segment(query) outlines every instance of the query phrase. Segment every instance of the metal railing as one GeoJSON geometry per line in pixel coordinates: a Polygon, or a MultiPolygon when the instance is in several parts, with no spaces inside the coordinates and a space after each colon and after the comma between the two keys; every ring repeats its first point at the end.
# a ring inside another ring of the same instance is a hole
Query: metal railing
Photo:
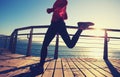
{"type": "MultiPolygon", "coordinates": [[[[20,28],[15,29],[11,35],[10,40],[9,46],[9,50],[13,53],[17,52],[16,51],[16,46],[18,38],[19,40],[18,36],[26,36],[28,40],[27,48],[26,55],[27,56],[31,56],[31,52],[32,44],[33,35],[45,35],[45,32],[39,32],[41,31],[37,32],[34,32],[35,29],[46,29],[50,26],[47,25],[43,25],[45,26],[32,26],[20,28]],[[28,32],[24,33],[20,33],[18,32],[23,32],[24,30],[28,30],[28,32]]],[[[100,30],[104,31],[104,35],[102,36],[97,36],[93,35],[95,36],[91,35],[81,35],[81,37],[95,37],[104,39],[104,43],[103,46],[104,44],[103,53],[103,59],[106,59],[107,61],[108,57],[108,41],[111,39],[120,39],[120,37],[110,37],[108,36],[108,32],[120,32],[120,30],[118,29],[102,29],[100,30]]],[[[61,41],[60,42],[59,37],[60,39],[59,34],[57,34],[55,44],[55,48],[54,52],[55,50],[54,57],[54,58],[58,58],[58,54],[59,44],[61,41]]],[[[74,30],[78,29],[78,27],[70,26],[66,26],[68,30],[69,29],[74,29],[74,30]]],[[[94,30],[94,28],[90,28],[87,30],[94,30]]],[[[70,34],[70,36],[73,36],[73,34],[70,34]]]]}
{"type": "Polygon", "coordinates": [[[8,49],[9,45],[10,36],[2,35],[0,35],[0,48],[8,49]]]}

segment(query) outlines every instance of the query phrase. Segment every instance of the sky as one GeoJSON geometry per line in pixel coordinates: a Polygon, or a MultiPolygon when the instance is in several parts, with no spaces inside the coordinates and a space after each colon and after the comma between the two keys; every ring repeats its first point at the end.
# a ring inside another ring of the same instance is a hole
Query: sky
{"type": "MultiPolygon", "coordinates": [[[[55,0],[0,0],[0,34],[10,35],[14,29],[22,27],[32,26],[37,25],[49,25],[50,23],[52,14],[47,14],[46,11],[47,8],[51,8],[52,7],[55,0]]],[[[95,23],[94,29],[95,28],[109,28],[120,29],[120,22],[119,24],[120,18],[120,0],[68,0],[67,12],[68,14],[68,20],[65,21],[67,25],[76,26],[77,26],[77,22],[81,21],[85,22],[86,21],[90,21],[95,23]]]]}

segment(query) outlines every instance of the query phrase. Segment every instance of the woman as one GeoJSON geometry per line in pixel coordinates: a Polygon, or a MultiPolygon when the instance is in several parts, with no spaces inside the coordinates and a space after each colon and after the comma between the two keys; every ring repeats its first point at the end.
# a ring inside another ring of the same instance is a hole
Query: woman
{"type": "Polygon", "coordinates": [[[84,29],[88,28],[88,26],[94,25],[93,23],[89,22],[79,22],[78,25],[79,27],[77,31],[73,37],[72,38],[71,40],[69,36],[69,35],[66,29],[66,26],[64,20],[66,20],[68,18],[67,15],[66,11],[67,5],[68,4],[67,0],[56,0],[55,4],[54,2],[53,8],[48,8],[47,11],[48,14],[53,13],[52,17],[51,24],[48,29],[45,35],[45,36],[41,50],[41,58],[40,63],[35,67],[38,67],[40,71],[41,68],[43,73],[43,68],[45,61],[45,59],[47,55],[47,48],[52,40],[58,32],[59,36],[60,34],[62,38],[67,46],[67,47],[72,48],[73,48],[78,40],[80,35],[83,30],[84,29]]]}

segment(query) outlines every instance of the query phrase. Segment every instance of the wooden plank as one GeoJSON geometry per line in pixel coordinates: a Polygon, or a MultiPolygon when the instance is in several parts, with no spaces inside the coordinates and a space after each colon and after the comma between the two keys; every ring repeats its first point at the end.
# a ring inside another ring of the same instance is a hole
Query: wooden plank
{"type": "Polygon", "coordinates": [[[50,61],[50,63],[46,69],[43,75],[41,76],[44,77],[52,77],[54,73],[55,64],[55,60],[51,60],[53,61],[50,61]]]}
{"type": "MultiPolygon", "coordinates": [[[[25,57],[24,58],[18,55],[15,55],[15,56],[14,55],[10,55],[11,58],[10,59],[8,59],[3,62],[2,62],[2,65],[4,63],[4,64],[2,68],[3,70],[1,71],[1,74],[3,72],[3,74],[2,75],[7,74],[8,77],[11,77],[16,75],[18,75],[23,73],[29,72],[29,67],[31,64],[33,64],[39,61],[39,60],[38,61],[34,61],[34,59],[27,59],[28,57],[25,57]],[[8,67],[8,69],[5,68],[8,67]],[[4,62],[6,62],[4,63],[4,62]],[[7,63],[5,64],[5,63],[7,63]],[[17,57],[18,56],[18,57],[17,57]]],[[[31,58],[34,58],[34,57],[31,57],[31,58]]],[[[37,60],[38,58],[36,58],[37,60]]],[[[8,55],[7,55],[8,56],[8,55]]],[[[29,57],[30,58],[30,57],[29,57]]]]}
{"type": "Polygon", "coordinates": [[[79,67],[86,77],[95,77],[95,75],[89,71],[89,69],[85,67],[80,59],[76,58],[77,60],[76,65],[79,67]]]}
{"type": "Polygon", "coordinates": [[[102,61],[98,62],[93,62],[91,63],[98,67],[105,70],[106,71],[110,73],[111,73],[110,69],[108,69],[108,67],[105,62],[102,61]]]}
{"type": "Polygon", "coordinates": [[[113,77],[110,73],[94,65],[90,62],[85,62],[88,64],[93,68],[100,72],[106,76],[109,77],[113,77]]]}
{"type": "Polygon", "coordinates": [[[114,76],[110,73],[102,69],[95,69],[97,70],[101,72],[101,73],[105,75],[105,77],[112,77],[114,76]]]}
{"type": "Polygon", "coordinates": [[[68,64],[65,59],[66,58],[62,58],[62,63],[63,67],[64,77],[74,77],[72,72],[68,64]]]}
{"type": "Polygon", "coordinates": [[[89,65],[86,61],[87,60],[81,59],[83,62],[82,63],[87,69],[88,67],[88,71],[89,69],[95,76],[100,77],[104,77],[106,76],[97,70],[96,69],[96,68],[89,65]]]}
{"type": "Polygon", "coordinates": [[[9,66],[9,62],[7,61],[0,61],[0,72],[7,70],[9,70],[17,67],[14,66],[9,66]]]}
{"type": "MultiPolygon", "coordinates": [[[[46,71],[47,67],[48,66],[50,62],[48,61],[49,62],[45,62],[44,67],[44,73],[46,71]]],[[[35,76],[37,77],[43,77],[41,76],[45,73],[35,76]]],[[[46,59],[49,60],[51,59],[46,59]]]]}
{"type": "Polygon", "coordinates": [[[69,65],[71,70],[72,70],[74,77],[84,77],[83,73],[77,68],[73,61],[69,58],[68,57],[67,61],[69,65]]]}
{"type": "MultiPolygon", "coordinates": [[[[14,71],[12,71],[9,73],[9,77],[10,77],[24,73],[30,72],[29,67],[31,65],[36,63],[37,61],[36,62],[32,60],[28,60],[24,58],[21,62],[21,59],[18,60],[18,63],[16,59],[16,63],[17,62],[15,65],[18,69],[14,71]],[[23,67],[25,68],[22,68],[23,67]],[[20,68],[22,69],[19,69],[20,68]]],[[[15,61],[14,60],[14,62],[15,62],[15,61]]]]}
{"type": "MultiPolygon", "coordinates": [[[[19,69],[9,73],[9,77],[15,76],[16,77],[18,75],[18,76],[23,74],[23,76],[27,76],[27,75],[30,75],[31,73],[30,69],[29,69],[30,65],[32,65],[37,63],[39,63],[39,58],[36,58],[36,59],[33,57],[33,59],[30,57],[30,59],[24,59],[23,61],[24,61],[23,65],[21,67],[19,66],[21,68],[23,66],[23,67],[25,67],[25,66],[29,66],[29,67],[23,68],[23,69],[19,69]],[[36,60],[36,59],[38,59],[38,60],[36,60]],[[36,62],[36,61],[38,61],[36,62]],[[26,64],[27,63],[27,65],[26,64]],[[35,59],[35,60],[34,59],[35,59]]],[[[48,63],[45,63],[45,69],[48,64],[48,63]]],[[[42,74],[38,75],[40,77],[42,76],[42,74]]],[[[36,76],[36,77],[38,77],[36,76]]],[[[27,58],[28,58],[28,57],[27,58]]]]}
{"type": "Polygon", "coordinates": [[[12,71],[8,73],[7,72],[7,77],[11,77],[22,74],[23,73],[31,72],[30,71],[28,67],[27,68],[15,70],[16,71],[12,71]]]}
{"type": "Polygon", "coordinates": [[[63,77],[63,73],[62,69],[61,60],[59,57],[56,61],[55,72],[54,73],[54,77],[63,77]]]}

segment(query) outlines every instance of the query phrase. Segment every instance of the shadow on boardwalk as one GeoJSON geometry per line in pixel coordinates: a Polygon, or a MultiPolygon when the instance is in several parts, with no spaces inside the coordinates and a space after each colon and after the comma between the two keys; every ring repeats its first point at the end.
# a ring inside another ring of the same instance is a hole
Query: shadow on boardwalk
{"type": "MultiPolygon", "coordinates": [[[[39,74],[40,70],[39,69],[37,73],[37,70],[33,70],[30,68],[34,68],[32,67],[36,65],[39,63],[34,63],[34,64],[23,66],[18,68],[16,67],[9,66],[9,67],[13,67],[12,68],[12,69],[1,71],[0,70],[0,75],[3,74],[9,73],[10,72],[14,72],[18,70],[29,68],[29,71],[24,73],[18,74],[14,76],[11,77],[34,77],[41,74],[40,72],[39,74]]],[[[16,59],[23,58],[25,57],[20,57],[16,58],[4,59],[5,60],[16,59]]],[[[48,59],[50,60],[46,60],[46,62],[49,62],[55,59],[48,59]]],[[[0,66],[1,67],[3,67],[5,66],[3,66],[0,66]]],[[[8,67],[8,66],[6,66],[4,67],[7,67],[8,67]]]]}
{"type": "MultiPolygon", "coordinates": [[[[28,67],[30,67],[34,65],[37,65],[35,64],[31,64],[33,65],[22,66],[24,67],[15,68],[3,71],[0,72],[0,74],[5,74],[13,71],[13,72],[17,70],[24,69],[28,67]]],[[[32,74],[30,72],[28,73],[25,74],[25,73],[14,77],[22,77],[20,76],[25,75],[32,74]]],[[[26,77],[27,77],[27,76],[26,75],[26,77]]]]}
{"type": "Polygon", "coordinates": [[[42,74],[38,72],[42,71],[39,69],[40,70],[36,69],[38,70],[31,70],[32,66],[36,65],[38,64],[32,64],[34,65],[27,66],[25,67],[30,67],[30,71],[25,73],[23,73],[13,76],[14,77],[37,77],[35,76],[42,74]]]}
{"type": "Polygon", "coordinates": [[[120,77],[120,74],[117,70],[112,64],[109,60],[104,60],[108,67],[110,71],[113,76],[114,77],[120,77]]]}
{"type": "MultiPolygon", "coordinates": [[[[38,64],[36,63],[37,64],[33,64],[25,67],[30,67],[30,72],[23,73],[12,77],[35,77],[41,74],[42,74],[44,73],[40,73],[44,71],[42,70],[45,68],[41,69],[36,68],[36,70],[31,68],[34,68],[32,67],[38,64]]],[[[55,59],[50,59],[48,60],[45,61],[48,62],[53,60],[55,59]]]]}

